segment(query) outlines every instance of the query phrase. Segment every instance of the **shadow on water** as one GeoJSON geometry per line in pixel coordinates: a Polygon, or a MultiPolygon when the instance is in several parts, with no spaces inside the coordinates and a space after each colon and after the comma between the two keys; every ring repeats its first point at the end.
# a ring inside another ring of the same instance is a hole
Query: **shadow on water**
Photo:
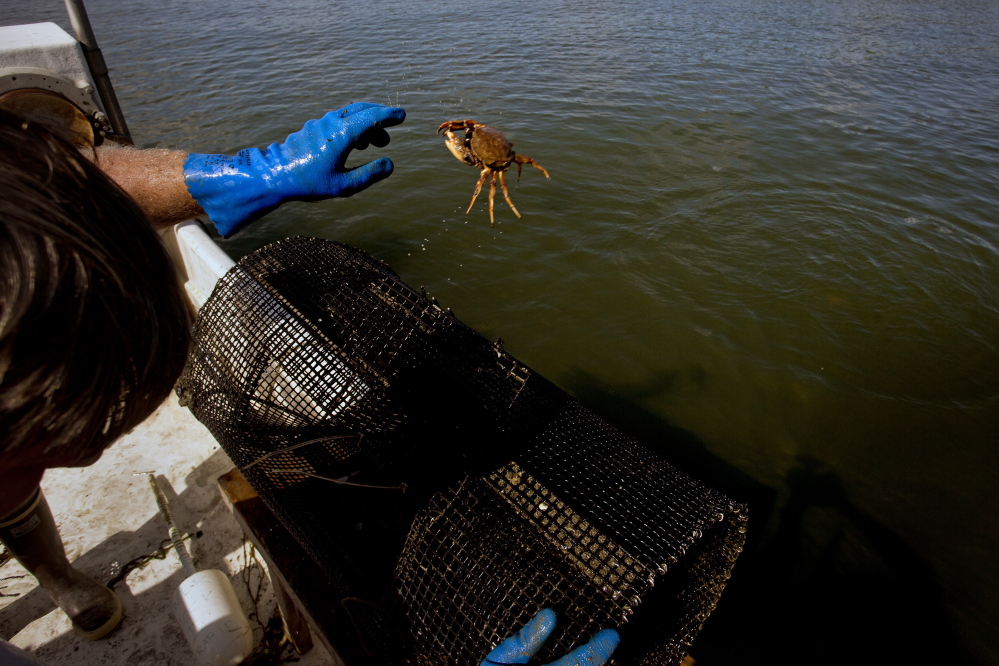
{"type": "Polygon", "coordinates": [[[575,397],[615,425],[653,448],[681,469],[750,507],[750,538],[721,601],[692,648],[692,654],[699,664],[837,664],[911,660],[915,663],[970,663],[947,620],[941,594],[929,562],[885,525],[852,502],[841,479],[816,458],[800,455],[779,489],[766,486],[713,454],[693,433],[677,427],[639,405],[644,398],[669,392],[676,384],[678,373],[658,372],[645,382],[613,387],[578,369],[561,382],[575,397]]]}

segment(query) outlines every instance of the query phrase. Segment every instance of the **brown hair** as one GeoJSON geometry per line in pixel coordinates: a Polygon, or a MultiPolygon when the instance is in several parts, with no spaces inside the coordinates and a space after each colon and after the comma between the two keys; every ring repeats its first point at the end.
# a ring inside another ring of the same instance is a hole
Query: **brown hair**
{"type": "Polygon", "coordinates": [[[145,419],[167,396],[184,365],[189,335],[188,317],[172,267],[161,240],[138,205],[66,140],[46,128],[0,112],[0,465],[2,454],[44,443],[45,456],[60,466],[94,459],[104,448],[145,419]]]}

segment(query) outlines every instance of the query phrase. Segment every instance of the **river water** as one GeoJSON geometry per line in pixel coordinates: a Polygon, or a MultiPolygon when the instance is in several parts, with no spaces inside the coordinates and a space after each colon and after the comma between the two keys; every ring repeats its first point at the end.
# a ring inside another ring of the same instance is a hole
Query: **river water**
{"type": "MultiPolygon", "coordinates": [[[[507,350],[693,474],[751,506],[751,540],[732,581],[692,652],[701,664],[901,662],[999,663],[999,288],[999,4],[991,0],[597,0],[471,3],[220,0],[89,0],[88,7],[131,129],[139,144],[220,152],[277,141],[327,110],[360,100],[402,105],[409,114],[387,148],[356,154],[353,165],[384,153],[397,164],[392,178],[351,199],[284,207],[222,246],[237,257],[268,242],[296,234],[326,236],[370,251],[489,338],[503,337],[507,350]],[[434,132],[441,121],[469,117],[498,127],[552,173],[550,182],[530,167],[511,193],[523,220],[496,199],[497,227],[490,228],[485,196],[465,215],[477,173],[450,156],[434,132]]],[[[55,20],[67,27],[61,2],[4,0],[0,23],[55,20]]]]}

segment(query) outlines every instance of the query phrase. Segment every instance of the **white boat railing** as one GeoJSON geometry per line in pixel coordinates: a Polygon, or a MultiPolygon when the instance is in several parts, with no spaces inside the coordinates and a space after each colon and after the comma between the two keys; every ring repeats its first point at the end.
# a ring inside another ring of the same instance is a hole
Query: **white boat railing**
{"type": "Polygon", "coordinates": [[[193,312],[197,312],[211,294],[217,281],[234,265],[234,261],[224,252],[204,230],[197,221],[191,220],[174,226],[162,234],[164,242],[177,270],[177,279],[184,288],[193,312]]]}

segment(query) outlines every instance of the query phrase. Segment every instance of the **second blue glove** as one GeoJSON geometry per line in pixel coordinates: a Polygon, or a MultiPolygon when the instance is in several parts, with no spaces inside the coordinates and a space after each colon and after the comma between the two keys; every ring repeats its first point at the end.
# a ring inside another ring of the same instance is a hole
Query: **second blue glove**
{"type": "Polygon", "coordinates": [[[401,108],[368,103],[355,103],[341,109],[328,113],[321,119],[308,121],[301,130],[288,136],[284,143],[272,144],[265,149],[250,148],[239,151],[236,155],[189,154],[184,165],[184,177],[189,192],[206,213],[223,237],[227,238],[249,223],[261,217],[286,201],[314,201],[332,197],[347,197],[389,176],[394,168],[390,159],[383,157],[355,168],[346,169],[344,165],[351,149],[364,149],[369,143],[383,148],[390,140],[384,128],[400,124],[405,120],[405,111],[401,108]]]}
{"type": "MultiPolygon", "coordinates": [[[[556,622],[556,614],[550,609],[541,609],[535,617],[516,633],[506,639],[490,652],[480,666],[508,666],[518,664],[527,664],[535,655],[554,630],[556,622]]],[[[586,644],[577,647],[567,654],[546,666],[601,666],[609,660],[620,640],[618,633],[613,629],[604,629],[595,634],[586,644]]]]}

